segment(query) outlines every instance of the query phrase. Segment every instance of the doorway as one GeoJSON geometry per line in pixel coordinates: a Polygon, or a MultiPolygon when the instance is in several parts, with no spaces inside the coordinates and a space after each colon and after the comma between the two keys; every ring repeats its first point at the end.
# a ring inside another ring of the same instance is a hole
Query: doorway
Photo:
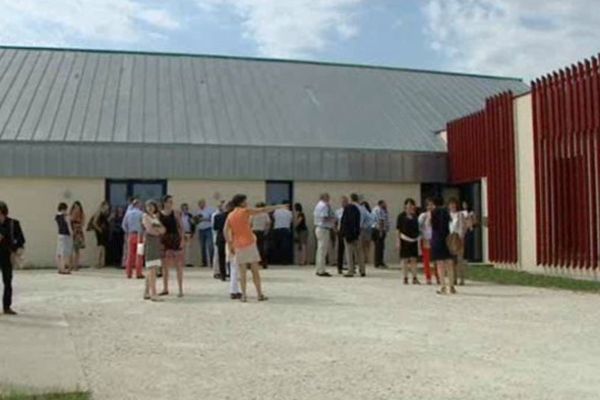
{"type": "MultiPolygon", "coordinates": [[[[283,229],[279,229],[275,226],[271,229],[267,239],[267,256],[270,263],[282,265],[288,265],[293,263],[294,259],[294,244],[293,229],[289,230],[283,229]]],[[[267,204],[272,205],[285,203],[293,205],[293,182],[289,181],[266,181],[266,194],[265,198],[267,204]]],[[[271,215],[272,222],[275,223],[273,215],[271,215]]]]}
{"type": "Polygon", "coordinates": [[[453,197],[459,199],[460,203],[466,202],[470,210],[474,212],[479,222],[478,226],[466,237],[466,249],[465,258],[471,262],[483,262],[483,233],[481,228],[482,208],[482,199],[481,194],[482,186],[480,181],[454,185],[448,184],[422,184],[421,189],[421,195],[423,206],[426,198],[431,197],[441,197],[446,205],[448,200],[453,197]]]}

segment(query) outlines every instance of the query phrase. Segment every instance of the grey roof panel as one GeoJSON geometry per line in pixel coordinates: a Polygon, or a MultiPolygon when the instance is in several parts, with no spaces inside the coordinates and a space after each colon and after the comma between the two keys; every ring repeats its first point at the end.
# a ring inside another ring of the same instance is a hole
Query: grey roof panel
{"type": "MultiPolygon", "coordinates": [[[[293,177],[304,173],[307,178],[330,179],[329,172],[337,170],[337,178],[373,177],[372,171],[383,180],[397,178],[402,174],[410,180],[421,173],[410,169],[403,172],[394,169],[418,168],[419,163],[439,162],[422,160],[411,154],[421,152],[428,154],[446,152],[445,143],[434,133],[445,127],[446,122],[481,108],[486,97],[507,90],[520,94],[529,89],[522,81],[514,79],[387,68],[227,57],[53,49],[0,47],[0,142],[68,143],[74,147],[57,153],[88,164],[74,170],[91,174],[94,165],[101,169],[111,169],[105,158],[93,163],[87,158],[101,153],[72,153],[76,145],[115,144],[142,146],[139,151],[130,149],[122,153],[126,167],[145,175],[143,156],[153,153],[146,145],[182,145],[172,157],[169,168],[182,172],[181,159],[187,159],[188,170],[201,171],[209,176],[220,176],[224,170],[236,175],[293,177]],[[373,158],[380,151],[408,152],[407,157],[392,155],[385,159],[373,158]],[[265,152],[259,148],[265,146],[281,150],[265,152]],[[206,146],[218,146],[219,152],[208,151],[206,146]],[[236,165],[230,158],[240,159],[236,165]]],[[[53,156],[31,161],[25,167],[36,171],[57,161],[53,156]]],[[[63,161],[55,170],[72,168],[63,161]]],[[[33,150],[25,155],[33,157],[33,150]]]]}

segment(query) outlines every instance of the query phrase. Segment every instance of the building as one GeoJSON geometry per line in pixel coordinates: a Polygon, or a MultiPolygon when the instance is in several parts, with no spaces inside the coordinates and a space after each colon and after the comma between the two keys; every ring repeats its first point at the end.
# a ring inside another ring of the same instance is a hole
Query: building
{"type": "Polygon", "coordinates": [[[487,99],[482,109],[449,123],[447,127],[450,172],[449,183],[467,187],[481,188],[483,214],[487,222],[483,233],[485,258],[499,266],[535,272],[596,279],[600,257],[600,58],[592,58],[534,80],[531,91],[524,93],[503,93],[487,99]]]}
{"type": "MultiPolygon", "coordinates": [[[[353,191],[365,194],[372,203],[385,198],[396,216],[406,196],[420,200],[424,185],[444,183],[447,179],[446,143],[435,133],[445,128],[445,122],[477,110],[486,98],[502,91],[524,92],[529,88],[519,79],[379,67],[230,57],[57,49],[0,47],[0,197],[9,203],[12,215],[22,221],[28,238],[27,261],[35,265],[53,265],[56,238],[53,217],[58,202],[81,200],[89,216],[104,198],[114,205],[123,205],[128,195],[136,194],[148,199],[170,192],[177,202],[195,204],[200,197],[215,203],[238,192],[248,193],[251,202],[293,200],[312,210],[320,192],[327,191],[335,198],[353,191]]],[[[92,236],[85,254],[89,261],[95,251],[92,236]]],[[[391,234],[388,240],[388,257],[394,252],[394,238],[391,234]]]]}

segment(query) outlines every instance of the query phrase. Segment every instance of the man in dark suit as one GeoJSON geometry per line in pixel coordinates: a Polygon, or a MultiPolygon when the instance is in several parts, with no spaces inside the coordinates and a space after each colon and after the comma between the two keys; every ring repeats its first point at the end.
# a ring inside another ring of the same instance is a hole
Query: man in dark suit
{"type": "Polygon", "coordinates": [[[2,276],[4,288],[3,299],[3,313],[9,315],[16,315],[17,313],[11,308],[12,304],[12,286],[13,270],[11,257],[18,249],[22,249],[25,243],[24,236],[19,221],[8,217],[8,208],[6,202],[0,201],[0,265],[2,272],[2,276]]]}
{"type": "Polygon", "coordinates": [[[360,274],[363,278],[366,274],[364,259],[361,252],[362,246],[360,245],[361,223],[361,213],[358,206],[359,200],[359,196],[353,192],[350,197],[351,203],[344,207],[340,225],[340,234],[344,239],[346,252],[346,256],[348,264],[348,272],[343,276],[348,277],[353,277],[356,269],[356,262],[359,263],[360,274]]]}

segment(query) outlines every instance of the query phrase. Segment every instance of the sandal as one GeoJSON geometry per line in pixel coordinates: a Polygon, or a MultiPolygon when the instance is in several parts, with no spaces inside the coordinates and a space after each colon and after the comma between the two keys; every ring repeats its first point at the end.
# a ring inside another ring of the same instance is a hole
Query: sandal
{"type": "Polygon", "coordinates": [[[184,296],[184,294],[182,293],[180,293],[176,296],[179,298],[183,298],[184,296]]]}
{"type": "Polygon", "coordinates": [[[242,303],[246,303],[247,301],[247,296],[245,295],[241,295],[239,298],[242,303]]]}
{"type": "Polygon", "coordinates": [[[152,297],[151,296],[150,301],[155,302],[163,302],[164,300],[158,297],[152,297]]]}
{"type": "Polygon", "coordinates": [[[435,292],[440,295],[444,295],[448,294],[446,287],[444,287],[440,288],[440,289],[435,292]]]}
{"type": "Polygon", "coordinates": [[[168,296],[169,294],[169,292],[167,291],[163,291],[159,293],[159,296],[168,296]]]}
{"type": "Polygon", "coordinates": [[[457,292],[455,288],[456,287],[451,286],[453,287],[450,287],[450,294],[457,294],[457,292]]]}
{"type": "Polygon", "coordinates": [[[150,300],[152,299],[151,296],[146,294],[146,295],[143,296],[143,299],[146,300],[150,300]]]}
{"type": "Polygon", "coordinates": [[[258,297],[258,301],[260,302],[262,301],[266,301],[270,299],[267,296],[263,295],[262,295],[258,297]]]}

